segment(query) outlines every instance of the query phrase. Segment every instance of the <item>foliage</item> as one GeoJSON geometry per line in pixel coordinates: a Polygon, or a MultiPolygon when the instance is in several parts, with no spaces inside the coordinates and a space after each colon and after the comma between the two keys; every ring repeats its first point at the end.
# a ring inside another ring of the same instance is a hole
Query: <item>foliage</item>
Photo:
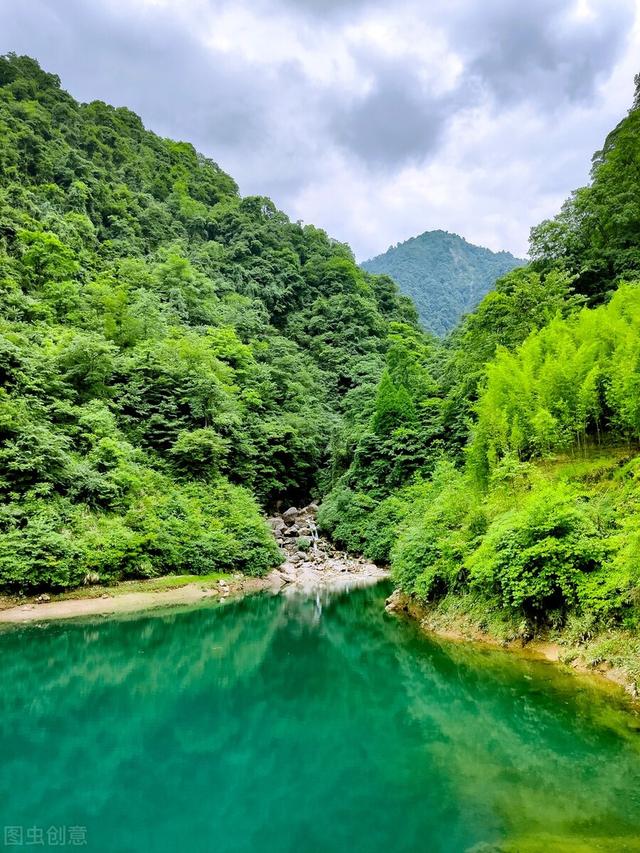
{"type": "Polygon", "coordinates": [[[640,356],[640,285],[623,285],[615,294],[610,303],[595,310],[584,309],[578,314],[567,319],[557,318],[541,330],[530,335],[514,353],[502,349],[488,368],[486,386],[477,406],[478,418],[469,449],[469,457],[479,476],[483,479],[506,454],[528,459],[607,438],[639,439],[640,435],[637,368],[640,356]]]}
{"type": "Polygon", "coordinates": [[[376,384],[383,368],[389,330],[396,321],[415,328],[416,312],[392,283],[359,270],[349,249],[315,228],[293,223],[266,198],[240,198],[234,180],[190,145],[162,139],[147,131],[134,113],[102,103],[78,104],[32,59],[10,55],[0,58],[0,361],[0,585],[16,587],[76,586],[91,572],[103,578],[236,569],[259,575],[280,559],[259,512],[279,500],[302,501],[316,491],[334,441],[360,388],[376,384]]]}
{"type": "MultiPolygon", "coordinates": [[[[574,194],[556,219],[532,230],[530,266],[508,272],[442,343],[415,331],[390,330],[385,368],[375,389],[370,389],[360,418],[349,417],[350,436],[342,440],[341,467],[323,506],[324,526],[344,544],[390,564],[396,581],[407,593],[445,608],[458,601],[504,615],[510,625],[588,625],[591,633],[611,627],[638,627],[640,516],[637,446],[640,439],[640,284],[635,283],[640,265],[640,218],[637,214],[640,114],[635,106],[595,156],[591,185],[574,194]]],[[[428,246],[420,237],[394,251],[401,259],[428,246]]]]}
{"type": "Polygon", "coordinates": [[[469,573],[471,586],[490,592],[497,592],[504,607],[522,611],[526,615],[540,615],[546,611],[563,610],[577,604],[593,604],[588,600],[586,576],[603,572],[606,552],[600,533],[585,507],[581,506],[574,493],[561,483],[535,490],[522,510],[511,510],[498,517],[490,527],[480,547],[466,559],[465,566],[469,573]]]}
{"type": "Polygon", "coordinates": [[[496,280],[524,262],[507,252],[494,253],[488,249],[469,244],[463,237],[443,231],[430,231],[389,248],[387,252],[363,263],[362,268],[372,273],[383,274],[395,280],[403,292],[413,299],[424,328],[438,335],[445,335],[455,327],[465,313],[472,311],[493,286],[496,280]]]}
{"type": "Polygon", "coordinates": [[[530,256],[538,268],[560,266],[576,277],[576,290],[587,297],[592,305],[599,303],[625,278],[636,278],[640,268],[640,110],[637,98],[630,112],[606,138],[603,148],[594,155],[590,184],[574,192],[554,219],[545,221],[531,230],[530,256]]]}
{"type": "Polygon", "coordinates": [[[417,238],[391,253],[410,264],[430,254],[439,295],[426,324],[440,332],[505,273],[444,341],[418,328],[416,309],[388,278],[358,268],[349,249],[314,227],[291,222],[266,197],[241,198],[232,179],[189,146],[149,134],[135,114],[97,102],[79,105],[31,59],[10,55],[0,59],[0,492],[0,586],[18,590],[75,587],[86,581],[235,570],[261,576],[281,558],[261,513],[275,504],[324,495],[318,523],[341,546],[390,565],[401,588],[425,601],[468,600],[529,624],[636,625],[640,592],[640,481],[634,449],[640,437],[640,285],[634,283],[639,271],[638,110],[632,110],[596,155],[591,185],[573,195],[557,218],[533,230],[531,266],[515,269],[516,259],[484,252],[441,232],[417,238]]]}

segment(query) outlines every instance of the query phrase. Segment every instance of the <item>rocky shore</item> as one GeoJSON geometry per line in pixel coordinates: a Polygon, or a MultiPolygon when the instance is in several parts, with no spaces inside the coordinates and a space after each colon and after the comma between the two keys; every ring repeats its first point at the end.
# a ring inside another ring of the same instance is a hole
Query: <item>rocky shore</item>
{"type": "Polygon", "coordinates": [[[268,520],[282,553],[283,563],[263,578],[253,578],[238,574],[217,578],[185,576],[182,582],[180,577],[170,576],[148,581],[124,581],[111,588],[94,584],[62,594],[44,594],[28,598],[0,598],[0,624],[15,624],[91,616],[105,616],[166,607],[193,605],[206,600],[213,600],[222,603],[256,592],[290,594],[349,589],[373,584],[387,577],[387,571],[361,558],[352,556],[340,551],[318,533],[316,521],[317,505],[311,504],[301,509],[292,507],[268,520]],[[165,582],[171,583],[171,588],[165,588],[165,582]]]}
{"type": "Polygon", "coordinates": [[[301,509],[291,507],[280,514],[267,519],[284,556],[284,563],[269,575],[273,584],[279,584],[284,592],[311,592],[315,590],[346,589],[369,585],[388,577],[388,571],[360,557],[354,557],[335,548],[331,542],[319,535],[316,520],[318,506],[313,503],[301,509]]]}

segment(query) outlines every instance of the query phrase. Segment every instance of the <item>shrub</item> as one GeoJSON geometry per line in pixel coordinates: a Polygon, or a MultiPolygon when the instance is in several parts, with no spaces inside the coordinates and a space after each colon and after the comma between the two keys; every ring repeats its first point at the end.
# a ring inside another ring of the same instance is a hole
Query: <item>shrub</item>
{"type": "Polygon", "coordinates": [[[367,523],[368,513],[374,509],[376,504],[374,499],[362,493],[355,492],[344,486],[338,486],[327,496],[320,507],[318,514],[318,525],[320,529],[330,535],[336,544],[353,552],[362,552],[367,542],[367,523]]]}
{"type": "Polygon", "coordinates": [[[412,507],[391,554],[393,575],[403,589],[424,599],[436,598],[465,584],[464,561],[483,526],[478,519],[478,498],[464,474],[447,461],[441,461],[436,467],[432,480],[414,488],[411,495],[412,507]]]}
{"type": "Polygon", "coordinates": [[[538,616],[547,610],[559,609],[563,611],[580,604],[580,596],[593,598],[594,589],[601,583],[603,576],[600,572],[605,564],[607,548],[585,505],[562,483],[542,487],[532,494],[522,510],[513,510],[501,515],[492,523],[482,543],[465,561],[472,586],[487,593],[498,593],[503,605],[513,611],[519,611],[528,616],[538,616]]]}

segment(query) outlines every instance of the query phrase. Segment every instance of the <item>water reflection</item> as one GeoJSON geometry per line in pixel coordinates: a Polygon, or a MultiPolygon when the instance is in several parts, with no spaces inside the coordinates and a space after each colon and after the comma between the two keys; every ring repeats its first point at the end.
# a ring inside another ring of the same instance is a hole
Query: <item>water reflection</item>
{"type": "Polygon", "coordinates": [[[125,619],[13,629],[0,635],[0,824],[86,824],[91,850],[352,850],[403,850],[460,851],[478,844],[513,843],[526,850],[543,838],[548,850],[563,842],[577,849],[633,849],[640,825],[640,755],[635,725],[623,703],[613,702],[592,685],[566,676],[553,667],[463,645],[435,643],[421,636],[415,627],[384,614],[385,585],[348,593],[321,592],[312,596],[256,597],[225,605],[125,619]]]}

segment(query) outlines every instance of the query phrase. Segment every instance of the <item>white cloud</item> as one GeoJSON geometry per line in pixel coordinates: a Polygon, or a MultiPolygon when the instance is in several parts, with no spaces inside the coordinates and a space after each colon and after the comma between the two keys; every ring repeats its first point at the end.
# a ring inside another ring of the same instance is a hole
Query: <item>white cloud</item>
{"type": "Polygon", "coordinates": [[[233,175],[245,194],[268,194],[294,218],[317,224],[353,246],[360,260],[385,250],[389,245],[431,228],[445,228],[489,247],[525,254],[529,227],[555,212],[570,190],[587,180],[591,155],[630,105],[640,46],[637,12],[639,0],[486,0],[482,5],[473,0],[400,0],[391,7],[380,0],[107,0],[66,0],[63,10],[55,0],[1,0],[0,5],[0,51],[14,50],[34,55],[46,69],[59,74],[68,90],[83,100],[98,98],[135,109],[152,130],[191,141],[233,175]]]}

